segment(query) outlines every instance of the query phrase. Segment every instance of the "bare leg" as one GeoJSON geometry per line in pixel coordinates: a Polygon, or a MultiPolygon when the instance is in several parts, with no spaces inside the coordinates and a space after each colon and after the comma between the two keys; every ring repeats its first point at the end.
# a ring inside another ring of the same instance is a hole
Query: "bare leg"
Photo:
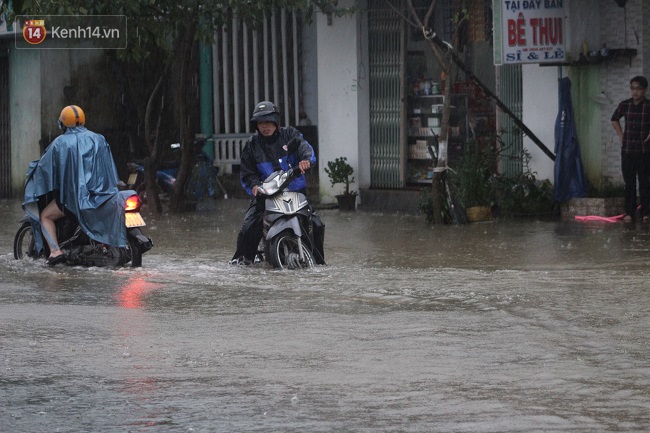
{"type": "Polygon", "coordinates": [[[41,224],[43,228],[43,230],[47,232],[47,236],[44,236],[50,247],[50,258],[56,257],[62,254],[61,250],[59,248],[56,233],[55,221],[65,215],[59,208],[55,200],[52,200],[45,208],[40,215],[41,224]]]}

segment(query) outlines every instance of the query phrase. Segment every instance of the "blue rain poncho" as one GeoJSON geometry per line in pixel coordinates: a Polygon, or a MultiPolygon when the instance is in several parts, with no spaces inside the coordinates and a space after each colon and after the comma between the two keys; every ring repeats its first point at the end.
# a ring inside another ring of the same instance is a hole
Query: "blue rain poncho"
{"type": "Polygon", "coordinates": [[[559,80],[559,91],[560,95],[559,110],[555,125],[555,152],[556,158],[554,164],[554,199],[560,203],[575,197],[585,197],[587,188],[582,163],[571,96],[571,81],[567,76],[559,80]]]}
{"type": "Polygon", "coordinates": [[[23,209],[31,217],[37,247],[40,251],[44,243],[41,235],[38,203],[39,197],[54,191],[58,191],[60,201],[67,211],[75,215],[81,228],[91,239],[104,244],[120,247],[127,246],[124,210],[125,200],[118,192],[118,175],[109,145],[103,136],[90,131],[82,126],[67,129],[65,133],[54,140],[47,148],[40,160],[31,162],[27,173],[23,209]]]}

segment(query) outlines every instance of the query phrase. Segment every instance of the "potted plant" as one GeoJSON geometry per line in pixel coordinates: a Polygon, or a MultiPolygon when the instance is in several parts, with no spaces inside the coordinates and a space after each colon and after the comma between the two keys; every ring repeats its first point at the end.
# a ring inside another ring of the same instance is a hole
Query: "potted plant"
{"type": "Polygon", "coordinates": [[[354,171],[352,166],[347,163],[347,157],[340,157],[332,161],[328,161],[325,171],[329,177],[330,182],[332,186],[339,184],[344,184],[345,188],[343,194],[336,195],[336,197],[340,210],[355,210],[357,193],[354,191],[350,191],[350,183],[354,182],[354,178],[352,175],[354,171]]]}
{"type": "Polygon", "coordinates": [[[450,182],[460,202],[465,208],[469,222],[492,220],[491,207],[494,201],[494,191],[495,187],[493,177],[497,153],[488,145],[481,149],[470,144],[452,167],[450,175],[450,182]]]}

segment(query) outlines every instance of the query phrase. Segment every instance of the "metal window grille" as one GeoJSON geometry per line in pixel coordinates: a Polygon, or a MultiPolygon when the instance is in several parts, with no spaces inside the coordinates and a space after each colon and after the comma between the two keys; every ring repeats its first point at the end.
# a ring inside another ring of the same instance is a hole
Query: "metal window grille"
{"type": "Polygon", "coordinates": [[[301,96],[299,87],[301,58],[300,38],[302,19],[297,13],[282,9],[272,13],[257,28],[252,28],[237,18],[233,18],[231,25],[216,33],[213,48],[213,98],[215,135],[245,133],[250,131],[249,119],[255,104],[263,100],[271,100],[281,109],[283,125],[298,125],[301,103],[301,96]]]}
{"type": "MultiPolygon", "coordinates": [[[[523,148],[523,133],[509,116],[502,115],[501,127],[503,134],[501,138],[505,146],[505,151],[501,162],[502,166],[502,171],[505,176],[512,177],[521,174],[523,170],[523,162],[522,158],[523,148]]],[[[505,65],[500,66],[499,95],[501,99],[517,117],[522,118],[523,93],[522,88],[522,70],[521,65],[505,65]]]]}
{"type": "Polygon", "coordinates": [[[400,76],[402,64],[402,42],[404,27],[402,20],[395,19],[395,13],[381,2],[369,6],[369,57],[370,113],[370,156],[371,186],[377,188],[402,188],[404,184],[400,147],[401,123],[400,100],[402,96],[402,84],[400,76]]]}

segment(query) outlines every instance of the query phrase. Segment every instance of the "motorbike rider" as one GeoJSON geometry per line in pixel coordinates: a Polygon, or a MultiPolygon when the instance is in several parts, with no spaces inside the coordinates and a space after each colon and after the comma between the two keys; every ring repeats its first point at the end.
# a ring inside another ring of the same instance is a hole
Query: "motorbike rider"
{"type": "Polygon", "coordinates": [[[42,251],[43,243],[41,232],[50,248],[50,254],[45,263],[50,267],[66,260],[60,249],[56,231],[56,221],[67,215],[73,215],[84,232],[92,239],[100,243],[121,247],[127,246],[124,218],[124,200],[118,192],[118,175],[109,145],[103,136],[85,128],[85,115],[82,109],[75,105],[68,105],[62,109],[58,122],[59,127],[63,132],[46,149],[40,160],[31,161],[27,176],[23,206],[26,213],[31,216],[34,238],[38,251],[42,251]]]}
{"type": "MultiPolygon", "coordinates": [[[[278,108],[272,101],[261,101],[255,107],[250,120],[252,128],[257,131],[247,141],[242,151],[240,171],[241,185],[252,198],[237,239],[236,251],[230,264],[252,264],[257,253],[258,245],[263,235],[263,216],[265,208],[265,197],[260,190],[264,180],[276,170],[288,170],[288,144],[293,139],[301,140],[297,152],[299,168],[302,174],[289,185],[288,190],[305,193],[306,189],[305,171],[309,170],[316,162],[315,152],[299,131],[292,126],[280,127],[280,113],[278,108]]],[[[312,211],[314,246],[314,257],[317,264],[325,264],[323,247],[325,226],[317,215],[312,211]]]]}

